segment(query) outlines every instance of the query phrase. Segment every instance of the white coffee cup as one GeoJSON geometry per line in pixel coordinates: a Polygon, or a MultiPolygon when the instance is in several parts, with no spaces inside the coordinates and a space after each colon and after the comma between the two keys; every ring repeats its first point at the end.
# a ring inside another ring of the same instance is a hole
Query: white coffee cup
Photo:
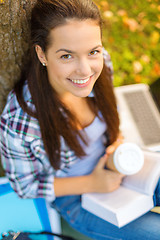
{"type": "Polygon", "coordinates": [[[116,149],[112,156],[109,157],[110,159],[109,161],[112,161],[112,167],[114,165],[113,169],[115,169],[119,172],[125,175],[131,175],[136,173],[140,171],[143,166],[144,162],[144,156],[142,150],[136,144],[132,143],[123,143],[116,149]],[[111,159],[112,158],[112,160],[111,159]]]}

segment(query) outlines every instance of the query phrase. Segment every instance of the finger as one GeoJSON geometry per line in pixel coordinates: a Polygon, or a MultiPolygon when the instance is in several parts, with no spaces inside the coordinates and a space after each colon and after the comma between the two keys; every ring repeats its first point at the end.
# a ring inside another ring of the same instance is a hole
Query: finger
{"type": "Polygon", "coordinates": [[[120,174],[117,180],[118,180],[119,184],[121,184],[123,180],[124,176],[123,174],[120,174]]]}
{"type": "Polygon", "coordinates": [[[119,145],[123,143],[123,138],[117,138],[117,140],[111,144],[111,145],[107,147],[106,152],[108,154],[112,154],[116,149],[119,145]]]}
{"type": "Polygon", "coordinates": [[[106,163],[107,157],[106,153],[103,157],[101,157],[96,167],[96,168],[100,169],[104,168],[104,167],[106,163]]]}
{"type": "Polygon", "coordinates": [[[108,146],[106,150],[106,154],[112,154],[116,149],[115,145],[113,144],[109,146],[108,146]]]}
{"type": "Polygon", "coordinates": [[[123,179],[126,175],[121,173],[121,178],[123,181],[123,179]]]}

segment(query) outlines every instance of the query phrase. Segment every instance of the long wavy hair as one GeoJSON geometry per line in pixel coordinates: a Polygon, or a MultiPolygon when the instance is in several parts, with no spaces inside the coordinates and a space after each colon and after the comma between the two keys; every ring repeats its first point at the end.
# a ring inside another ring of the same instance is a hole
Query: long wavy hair
{"type": "MultiPolygon", "coordinates": [[[[45,54],[51,43],[50,36],[51,30],[58,26],[65,24],[67,19],[74,19],[83,20],[90,19],[95,21],[100,27],[102,30],[102,21],[99,10],[95,4],[90,0],[38,0],[32,10],[31,19],[31,38],[30,55],[28,65],[23,69],[20,80],[18,82],[15,87],[15,91],[20,105],[23,109],[26,112],[31,116],[38,119],[41,131],[41,134],[45,150],[54,169],[59,169],[60,165],[60,158],[61,136],[63,137],[67,144],[75,153],[79,157],[83,157],[85,153],[79,141],[79,137],[87,144],[86,138],[77,130],[75,122],[79,120],[72,114],[61,101],[58,95],[49,82],[46,68],[42,66],[38,58],[34,46],[39,45],[45,54]],[[29,88],[36,111],[34,112],[30,109],[28,107],[23,97],[23,87],[26,79],[27,79],[29,88]]],[[[111,74],[108,68],[104,65],[103,69],[94,86],[94,98],[95,108],[91,103],[90,98],[87,97],[87,102],[92,111],[98,116],[98,112],[100,109],[107,126],[107,134],[109,138],[110,145],[116,139],[119,131],[119,121],[114,93],[111,78],[111,74]]]]}

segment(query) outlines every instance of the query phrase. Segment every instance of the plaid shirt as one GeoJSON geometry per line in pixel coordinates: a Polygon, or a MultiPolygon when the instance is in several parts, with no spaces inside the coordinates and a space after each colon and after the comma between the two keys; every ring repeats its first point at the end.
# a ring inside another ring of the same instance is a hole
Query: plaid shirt
{"type": "MultiPolygon", "coordinates": [[[[61,138],[61,169],[57,171],[54,170],[50,163],[46,154],[41,136],[40,127],[37,119],[33,118],[23,111],[18,102],[13,90],[8,97],[7,103],[3,112],[0,119],[0,142],[1,156],[2,164],[7,176],[10,181],[12,188],[17,192],[20,197],[25,198],[34,198],[41,197],[45,198],[49,201],[53,201],[55,199],[54,190],[54,175],[58,176],[63,177],[67,171],[67,169],[76,163],[77,158],[72,150],[68,149],[63,138],[61,138]]],[[[26,82],[23,92],[24,98],[27,104],[31,109],[35,108],[32,102],[31,96],[26,82]]],[[[104,50],[104,57],[105,63],[112,70],[112,66],[108,52],[104,50]]],[[[93,96],[92,94],[89,96],[93,96]]]]}

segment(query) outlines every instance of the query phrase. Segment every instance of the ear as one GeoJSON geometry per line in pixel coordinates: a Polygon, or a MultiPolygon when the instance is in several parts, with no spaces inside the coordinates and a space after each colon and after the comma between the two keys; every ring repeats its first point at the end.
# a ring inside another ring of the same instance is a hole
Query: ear
{"type": "Polygon", "coordinates": [[[47,66],[47,60],[45,54],[42,49],[39,45],[36,45],[35,48],[35,50],[37,54],[39,60],[42,64],[43,66],[47,66]]]}

